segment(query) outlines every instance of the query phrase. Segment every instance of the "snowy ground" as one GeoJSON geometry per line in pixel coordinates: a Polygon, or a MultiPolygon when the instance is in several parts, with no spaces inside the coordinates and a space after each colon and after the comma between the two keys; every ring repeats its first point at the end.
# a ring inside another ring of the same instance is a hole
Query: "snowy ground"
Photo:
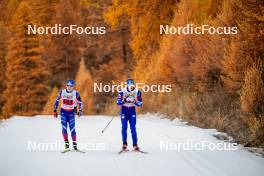
{"type": "MultiPolygon", "coordinates": [[[[150,176],[173,176],[177,175],[194,176],[198,175],[205,176],[249,176],[260,176],[264,175],[264,159],[246,151],[240,146],[238,150],[232,151],[220,151],[207,149],[200,151],[176,150],[175,145],[182,142],[191,141],[197,143],[201,143],[206,140],[212,144],[223,144],[224,142],[216,139],[211,135],[217,131],[197,128],[190,126],[178,121],[170,121],[165,119],[161,119],[155,115],[148,114],[138,117],[137,126],[140,148],[150,153],[145,154],[130,152],[119,155],[117,153],[121,147],[120,121],[119,117],[115,118],[104,134],[100,132],[110,119],[110,116],[99,116],[83,117],[76,119],[77,123],[76,130],[79,143],[86,145],[86,150],[90,150],[84,154],[75,152],[69,152],[65,154],[61,154],[59,150],[46,146],[46,144],[51,144],[55,146],[62,143],[60,120],[52,118],[51,116],[23,117],[14,117],[0,123],[0,137],[1,141],[0,150],[0,176],[21,176],[25,175],[46,176],[60,175],[69,176],[150,176]],[[167,151],[159,145],[167,142],[173,146],[170,151],[167,151]],[[32,148],[27,148],[35,142],[39,147],[37,151],[32,151],[32,148]]],[[[132,141],[129,134],[129,142],[132,141]]]]}

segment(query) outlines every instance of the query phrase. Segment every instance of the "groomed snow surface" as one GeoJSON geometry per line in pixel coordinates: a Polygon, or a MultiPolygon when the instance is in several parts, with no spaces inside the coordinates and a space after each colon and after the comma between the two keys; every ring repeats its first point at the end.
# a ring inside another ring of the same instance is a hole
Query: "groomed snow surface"
{"type": "MultiPolygon", "coordinates": [[[[55,119],[51,116],[21,117],[16,116],[4,121],[0,122],[0,137],[1,141],[0,150],[0,176],[57,176],[61,175],[66,176],[184,176],[264,176],[264,159],[256,155],[245,150],[243,147],[239,146],[237,150],[210,150],[208,147],[203,150],[188,150],[188,148],[177,149],[175,146],[181,143],[202,143],[206,141],[212,144],[229,144],[212,137],[216,130],[201,129],[196,127],[190,126],[178,120],[170,121],[154,114],[146,114],[138,116],[137,123],[137,128],[139,140],[139,145],[142,150],[149,152],[148,154],[129,152],[121,154],[117,154],[121,147],[121,125],[119,117],[115,117],[107,130],[102,135],[101,130],[109,121],[113,117],[109,116],[84,116],[80,118],[76,118],[76,129],[78,142],[86,152],[85,154],[72,151],[61,155],[61,149],[56,147],[63,145],[61,130],[60,119],[55,119]]],[[[129,147],[131,150],[131,136],[128,128],[128,137],[129,147]]]]}

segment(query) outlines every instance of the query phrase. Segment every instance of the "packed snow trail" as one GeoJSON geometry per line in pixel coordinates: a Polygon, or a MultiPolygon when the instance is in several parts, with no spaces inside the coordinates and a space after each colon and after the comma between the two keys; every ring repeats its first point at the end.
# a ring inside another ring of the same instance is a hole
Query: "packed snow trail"
{"type": "MultiPolygon", "coordinates": [[[[235,151],[211,151],[207,149],[202,151],[174,150],[169,151],[161,150],[160,142],[178,143],[187,141],[188,140],[197,142],[202,141],[208,141],[215,144],[223,142],[212,136],[215,130],[208,130],[186,125],[179,121],[170,121],[166,119],[161,119],[157,115],[149,114],[138,116],[137,124],[137,128],[139,140],[139,145],[142,150],[149,152],[148,154],[129,152],[118,155],[117,153],[121,147],[121,129],[120,118],[116,117],[112,122],[106,131],[102,135],[101,131],[110,119],[110,116],[93,116],[76,118],[76,129],[78,142],[82,144],[86,143],[99,145],[99,150],[94,150],[88,151],[84,154],[76,152],[68,152],[62,155],[60,150],[50,150],[30,151],[28,147],[30,141],[40,143],[54,143],[57,141],[62,144],[60,119],[55,119],[51,116],[21,117],[13,117],[8,120],[0,122],[0,176],[26,176],[30,175],[41,176],[56,176],[60,175],[67,176],[165,176],[238,176],[262,176],[264,173],[264,159],[251,153],[240,147],[235,151]]],[[[129,147],[131,150],[131,136],[128,130],[128,139],[129,147]]]]}

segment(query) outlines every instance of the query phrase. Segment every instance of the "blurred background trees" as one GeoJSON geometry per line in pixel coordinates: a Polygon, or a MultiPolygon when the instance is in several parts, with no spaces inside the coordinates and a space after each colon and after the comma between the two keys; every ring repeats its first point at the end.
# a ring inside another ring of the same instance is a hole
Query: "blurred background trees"
{"type": "Polygon", "coordinates": [[[31,24],[33,19],[30,10],[29,4],[26,2],[21,2],[16,12],[12,18],[12,20],[9,26],[9,29],[12,34],[8,41],[8,46],[6,60],[6,87],[4,94],[6,102],[3,108],[3,114],[7,116],[18,114],[24,115],[27,114],[38,114],[42,109],[47,99],[49,90],[48,82],[50,81],[50,74],[47,69],[47,63],[42,59],[41,55],[42,49],[39,42],[39,37],[36,35],[27,35],[27,24],[31,24]]]}

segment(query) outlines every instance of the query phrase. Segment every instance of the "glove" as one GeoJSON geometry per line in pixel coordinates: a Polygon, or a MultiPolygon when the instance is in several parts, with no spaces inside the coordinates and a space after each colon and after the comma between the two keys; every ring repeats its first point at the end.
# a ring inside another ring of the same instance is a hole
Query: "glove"
{"type": "Polygon", "coordinates": [[[137,102],[134,100],[129,100],[128,103],[132,103],[132,104],[137,102]]]}
{"type": "Polygon", "coordinates": [[[117,105],[123,105],[124,103],[124,101],[122,100],[118,100],[117,103],[117,105]]]}
{"type": "Polygon", "coordinates": [[[54,110],[54,118],[57,118],[58,117],[57,110],[54,110]]]}
{"type": "Polygon", "coordinates": [[[142,102],[140,101],[136,101],[135,104],[137,106],[142,106],[142,102]]]}
{"type": "Polygon", "coordinates": [[[77,113],[77,114],[79,117],[82,116],[83,112],[82,114],[82,110],[79,110],[77,113]]]}

